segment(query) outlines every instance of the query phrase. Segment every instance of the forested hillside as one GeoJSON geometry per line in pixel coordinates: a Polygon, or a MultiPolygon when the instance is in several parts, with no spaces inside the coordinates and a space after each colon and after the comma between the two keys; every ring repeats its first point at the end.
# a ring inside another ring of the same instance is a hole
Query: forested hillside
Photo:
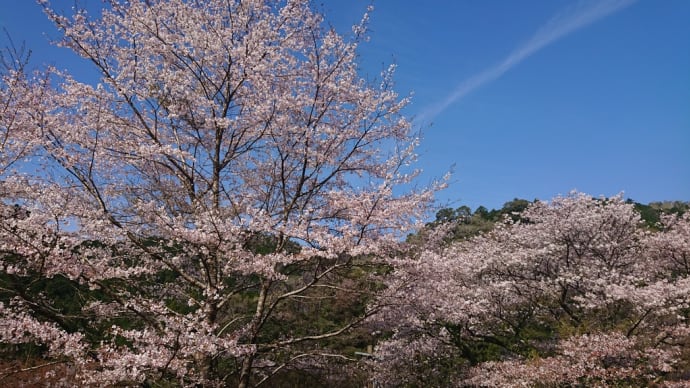
{"type": "MultiPolygon", "coordinates": [[[[290,333],[311,338],[325,358],[320,362],[296,359],[281,366],[275,360],[260,368],[279,368],[266,379],[253,382],[273,386],[352,386],[374,381],[385,386],[509,386],[514,383],[593,384],[643,386],[654,383],[680,381],[690,378],[690,354],[686,353],[690,260],[689,203],[681,202],[635,203],[618,199],[595,199],[579,194],[546,202],[513,199],[497,210],[460,208],[439,210],[433,220],[399,247],[397,264],[384,265],[366,255],[350,261],[321,286],[285,302],[274,318],[265,323],[264,342],[276,341],[290,333]],[[336,338],[317,334],[345,328],[336,338]],[[381,306],[365,320],[372,305],[381,306]]],[[[12,325],[5,321],[1,356],[5,367],[2,379],[13,384],[34,383],[68,386],[77,382],[75,353],[112,338],[114,326],[134,329],[145,325],[146,315],[113,311],[99,318],[92,305],[119,303],[109,284],[90,288],[62,274],[45,275],[34,269],[20,274],[13,267],[24,261],[20,253],[4,252],[0,283],[1,306],[27,305],[26,313],[13,308],[12,325]],[[69,337],[57,340],[59,331],[64,331],[69,337]]],[[[137,292],[174,285],[180,275],[164,269],[149,277],[141,277],[137,292]]],[[[6,207],[2,221],[4,234],[16,234],[17,222],[31,215],[19,206],[6,207]]],[[[249,287],[232,300],[233,310],[250,312],[258,293],[249,287]]],[[[255,236],[248,242],[256,252],[273,252],[278,241],[270,235],[255,236]]],[[[170,310],[182,312],[195,310],[173,294],[163,300],[170,310]]],[[[287,266],[281,270],[287,283],[313,274],[287,266]]],[[[141,384],[174,384],[175,378],[154,374],[141,384]]],[[[108,248],[101,243],[90,242],[73,253],[80,254],[95,247],[108,248]]],[[[217,365],[231,372],[233,364],[217,365]]],[[[88,362],[80,368],[99,368],[88,362]]],[[[124,337],[119,337],[124,346],[131,342],[124,337]]],[[[299,244],[288,248],[299,252],[299,244]]]]}

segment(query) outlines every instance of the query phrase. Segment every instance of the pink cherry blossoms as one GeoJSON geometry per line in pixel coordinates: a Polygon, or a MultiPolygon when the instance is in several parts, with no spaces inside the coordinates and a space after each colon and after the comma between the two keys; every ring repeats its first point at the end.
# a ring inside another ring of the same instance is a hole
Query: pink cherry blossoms
{"type": "Polygon", "coordinates": [[[405,192],[395,189],[414,180],[417,171],[410,169],[418,139],[400,110],[408,103],[392,89],[392,66],[373,83],[358,76],[356,49],[366,33],[366,16],[347,39],[328,28],[307,0],[267,1],[111,0],[98,16],[81,9],[63,15],[47,1],[40,2],[47,15],[64,34],[60,44],[85,59],[99,74],[97,82],[83,82],[78,74],[51,68],[30,75],[24,66],[4,69],[0,91],[0,207],[0,250],[3,301],[0,310],[2,341],[32,342],[51,350],[45,357],[61,357],[76,368],[81,384],[140,384],[162,380],[185,386],[246,386],[269,382],[294,368],[349,358],[338,349],[323,349],[318,342],[345,334],[378,310],[374,304],[347,317],[338,316],[326,302],[336,300],[353,309],[373,299],[372,271],[366,267],[356,280],[348,280],[366,256],[385,258],[406,232],[412,231],[427,210],[437,187],[405,192]]]}
{"type": "Polygon", "coordinates": [[[444,181],[414,190],[417,135],[402,113],[408,102],[393,90],[393,65],[376,78],[363,78],[358,72],[357,46],[367,38],[367,13],[345,38],[332,30],[308,0],[108,0],[98,16],[78,7],[66,14],[46,0],[38,2],[63,35],[58,43],[83,59],[98,76],[89,80],[76,69],[45,68],[31,72],[20,50],[12,50],[0,71],[0,344],[42,362],[34,368],[52,379],[59,370],[70,371],[60,382],[84,386],[316,386],[516,386],[549,385],[606,386],[635,385],[682,386],[690,374],[690,214],[664,214],[657,225],[644,225],[634,206],[620,197],[596,198],[577,193],[533,205],[492,228],[487,220],[476,237],[453,240],[453,223],[447,220],[421,228],[444,181]],[[404,243],[405,234],[417,231],[416,238],[404,243]]]}
{"type": "Polygon", "coordinates": [[[421,247],[412,248],[417,259],[398,265],[387,291],[390,305],[386,317],[389,322],[395,322],[390,339],[379,344],[374,365],[378,381],[395,385],[403,383],[418,384],[431,376],[422,370],[435,371],[437,385],[530,386],[536,384],[563,384],[614,385],[620,383],[639,384],[666,381],[670,384],[685,377],[690,367],[687,350],[689,341],[690,282],[687,261],[690,256],[690,214],[664,217],[655,231],[645,228],[632,205],[619,198],[599,199],[574,193],[551,201],[534,203],[520,215],[522,222],[509,220],[489,232],[474,238],[448,243],[442,238],[446,233],[443,226],[438,228],[421,247]]]}

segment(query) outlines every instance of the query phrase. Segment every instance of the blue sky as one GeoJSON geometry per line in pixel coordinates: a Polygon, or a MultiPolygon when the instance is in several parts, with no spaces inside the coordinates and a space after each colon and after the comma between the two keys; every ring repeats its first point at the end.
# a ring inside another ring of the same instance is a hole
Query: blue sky
{"type": "MultiPolygon", "coordinates": [[[[690,0],[546,0],[542,1],[454,0],[437,1],[375,0],[370,27],[371,40],[360,48],[362,75],[376,76],[382,68],[393,62],[397,64],[396,89],[402,94],[413,93],[413,102],[406,111],[423,130],[424,139],[419,149],[419,167],[424,170],[420,185],[442,176],[452,168],[454,172],[450,187],[438,195],[441,205],[497,208],[514,197],[548,199],[575,189],[594,195],[614,195],[623,191],[625,196],[640,202],[690,199],[690,0]]],[[[80,62],[66,57],[64,50],[46,47],[47,36],[57,36],[37,6],[30,0],[0,2],[0,25],[9,31],[15,42],[25,41],[34,52],[34,62],[70,67],[80,62]]],[[[370,0],[324,0],[315,2],[335,28],[344,33],[360,18],[370,0]]],[[[69,9],[73,0],[53,0],[53,4],[69,9]]],[[[97,7],[100,1],[81,0],[88,5],[97,7]]]]}

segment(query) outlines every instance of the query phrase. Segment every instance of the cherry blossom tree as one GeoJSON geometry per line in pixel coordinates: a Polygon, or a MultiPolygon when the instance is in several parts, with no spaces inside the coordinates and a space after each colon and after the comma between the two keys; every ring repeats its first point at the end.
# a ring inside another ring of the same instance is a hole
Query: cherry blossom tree
{"type": "Polygon", "coordinates": [[[612,385],[623,383],[637,385],[665,381],[671,385],[690,370],[689,343],[690,279],[687,268],[690,251],[690,215],[664,217],[656,232],[646,228],[632,205],[619,198],[597,199],[578,192],[546,202],[536,202],[521,213],[518,221],[509,218],[490,232],[468,239],[448,243],[446,237],[453,225],[440,226],[430,234],[422,247],[412,248],[417,260],[399,263],[387,289],[390,306],[385,315],[389,322],[398,322],[376,349],[375,373],[379,382],[394,385],[423,383],[432,371],[435,385],[520,386],[539,384],[612,385]]]}
{"type": "Polygon", "coordinates": [[[0,259],[2,263],[0,338],[4,343],[36,343],[46,347],[45,357],[73,365],[81,384],[138,384],[166,379],[184,385],[257,385],[271,381],[272,376],[295,367],[353,358],[324,342],[344,334],[381,309],[370,296],[380,287],[367,280],[377,262],[384,263],[400,240],[426,212],[436,187],[404,192],[397,188],[414,180],[414,148],[419,140],[401,111],[408,101],[392,91],[392,66],[375,81],[359,77],[355,50],[366,35],[367,15],[347,39],[328,28],[306,0],[270,1],[111,0],[97,17],[80,8],[64,15],[43,0],[40,5],[63,34],[60,44],[84,58],[99,74],[98,82],[79,81],[80,75],[52,68],[30,75],[23,69],[6,69],[0,89],[1,193],[3,210],[0,220],[0,259]],[[332,303],[345,299],[354,314],[334,319],[332,303]]]}

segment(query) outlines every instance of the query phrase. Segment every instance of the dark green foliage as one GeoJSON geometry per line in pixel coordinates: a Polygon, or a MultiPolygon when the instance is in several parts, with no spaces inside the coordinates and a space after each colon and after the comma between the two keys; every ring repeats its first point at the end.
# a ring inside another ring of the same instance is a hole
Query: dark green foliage
{"type": "Polygon", "coordinates": [[[251,233],[246,239],[244,243],[244,248],[255,254],[260,254],[262,255],[274,253],[278,251],[294,254],[300,252],[300,247],[297,243],[269,233],[251,233]]]}
{"type": "MultiPolygon", "coordinates": [[[[97,293],[77,283],[59,275],[49,278],[41,277],[34,273],[23,276],[5,273],[0,273],[0,302],[10,306],[15,298],[28,306],[33,315],[42,320],[51,321],[69,333],[80,332],[85,334],[87,338],[95,341],[100,339],[103,332],[93,327],[90,323],[90,318],[82,313],[82,308],[91,300],[95,298],[97,293]]],[[[23,355],[40,354],[47,349],[41,346],[26,344],[17,347],[17,351],[23,355]]]]}
{"type": "Polygon", "coordinates": [[[486,207],[480,206],[473,213],[470,207],[464,205],[457,208],[444,208],[437,211],[435,220],[426,224],[425,230],[421,230],[417,235],[412,235],[408,236],[408,242],[413,243],[418,243],[422,242],[429,231],[434,229],[440,225],[452,224],[452,229],[448,241],[453,241],[468,238],[479,234],[491,230],[496,222],[502,221],[505,217],[509,217],[515,222],[529,222],[521,218],[520,213],[528,207],[532,202],[522,199],[515,198],[514,200],[505,203],[501,209],[493,209],[489,211],[486,207]]]}
{"type": "Polygon", "coordinates": [[[648,227],[656,228],[661,218],[661,214],[673,214],[682,215],[690,209],[690,202],[676,201],[653,202],[645,205],[640,203],[635,202],[629,199],[627,203],[634,203],[635,208],[645,222],[648,227]]]}
{"type": "MultiPolygon", "coordinates": [[[[488,210],[485,206],[479,206],[473,213],[468,206],[461,206],[457,208],[443,208],[437,211],[434,221],[426,223],[426,230],[421,230],[418,235],[408,235],[408,242],[420,242],[420,235],[425,235],[429,230],[441,225],[453,223],[452,236],[451,240],[461,240],[491,230],[494,224],[508,217],[514,222],[528,223],[529,220],[522,218],[520,214],[532,203],[538,202],[538,200],[530,201],[523,199],[516,198],[511,201],[506,202],[501,209],[488,210]]],[[[681,215],[690,210],[690,202],[674,201],[653,202],[648,204],[641,204],[629,199],[628,203],[634,203],[636,209],[648,227],[653,228],[657,227],[662,214],[674,214],[681,215]]]]}

